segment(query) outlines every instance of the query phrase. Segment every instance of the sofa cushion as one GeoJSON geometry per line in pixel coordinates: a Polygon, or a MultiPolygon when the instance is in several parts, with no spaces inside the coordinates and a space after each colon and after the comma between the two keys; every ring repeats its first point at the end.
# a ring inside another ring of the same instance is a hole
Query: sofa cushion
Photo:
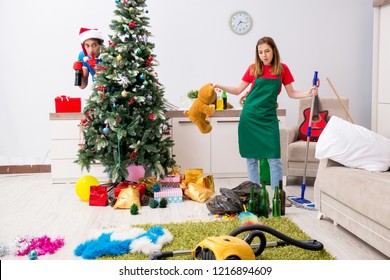
{"type": "Polygon", "coordinates": [[[361,126],[353,124],[335,116],[332,116],[329,121],[318,140],[316,148],[315,157],[319,159],[329,158],[348,167],[363,169],[371,171],[388,171],[390,164],[390,140],[361,126]]]}
{"type": "Polygon", "coordinates": [[[389,229],[390,229],[390,172],[375,173],[364,170],[347,168],[340,166],[332,166],[324,169],[319,172],[317,178],[321,192],[325,193],[348,206],[363,215],[380,224],[389,229]]]}

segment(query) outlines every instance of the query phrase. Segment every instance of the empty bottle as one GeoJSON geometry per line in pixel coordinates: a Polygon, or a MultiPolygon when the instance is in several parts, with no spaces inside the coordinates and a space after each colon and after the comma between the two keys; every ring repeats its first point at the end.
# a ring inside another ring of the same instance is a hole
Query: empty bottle
{"type": "Polygon", "coordinates": [[[277,186],[276,185],[274,190],[273,205],[273,217],[280,217],[281,215],[281,204],[279,192],[279,187],[277,186]]]}

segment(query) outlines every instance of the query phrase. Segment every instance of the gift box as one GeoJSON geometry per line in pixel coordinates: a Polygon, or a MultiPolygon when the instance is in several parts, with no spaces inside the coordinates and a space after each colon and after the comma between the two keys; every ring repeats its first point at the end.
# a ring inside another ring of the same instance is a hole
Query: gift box
{"type": "Polygon", "coordinates": [[[61,96],[57,96],[55,99],[55,109],[56,113],[64,113],[77,112],[77,113],[81,112],[81,98],[74,98],[67,96],[63,95],[61,96]]]}
{"type": "Polygon", "coordinates": [[[181,178],[180,175],[176,174],[178,175],[170,175],[166,176],[159,182],[162,187],[180,187],[181,178]]]}
{"type": "Polygon", "coordinates": [[[154,199],[159,202],[160,202],[162,198],[166,198],[168,202],[169,203],[182,202],[183,194],[183,192],[181,188],[171,187],[164,187],[158,192],[154,192],[154,199]]]}
{"type": "Polygon", "coordinates": [[[144,177],[145,171],[145,170],[144,166],[140,165],[131,165],[127,167],[128,175],[127,180],[131,182],[137,182],[144,177]]]}
{"type": "Polygon", "coordinates": [[[90,190],[89,205],[92,206],[107,206],[108,202],[108,197],[107,190],[106,186],[90,186],[90,190]]]}

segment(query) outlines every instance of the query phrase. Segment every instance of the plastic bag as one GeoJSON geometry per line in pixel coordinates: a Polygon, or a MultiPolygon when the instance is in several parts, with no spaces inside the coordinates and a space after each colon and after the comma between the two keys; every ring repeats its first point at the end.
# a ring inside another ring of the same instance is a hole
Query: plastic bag
{"type": "Polygon", "coordinates": [[[220,191],[221,194],[214,197],[205,203],[210,213],[215,214],[235,214],[244,211],[242,203],[240,199],[236,193],[230,189],[225,188],[221,188],[220,191]]]}
{"type": "Polygon", "coordinates": [[[253,186],[255,195],[257,195],[261,188],[261,187],[259,184],[251,182],[252,181],[245,181],[236,187],[232,189],[233,192],[238,195],[242,202],[245,204],[249,201],[250,191],[251,186],[253,186]]]}

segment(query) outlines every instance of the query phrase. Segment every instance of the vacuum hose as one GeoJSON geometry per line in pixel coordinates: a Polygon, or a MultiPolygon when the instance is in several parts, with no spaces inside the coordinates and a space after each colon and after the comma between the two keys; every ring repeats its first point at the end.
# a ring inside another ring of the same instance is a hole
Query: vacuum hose
{"type": "Polygon", "coordinates": [[[260,234],[261,231],[266,232],[275,236],[282,240],[287,244],[293,245],[307,250],[318,251],[323,249],[323,244],[315,240],[297,240],[290,237],[274,229],[263,225],[253,224],[238,228],[229,233],[230,236],[236,236],[241,233],[251,231],[257,236],[250,237],[243,240],[247,241],[250,245],[254,237],[260,237],[260,244],[259,248],[255,252],[256,256],[260,255],[266,246],[265,237],[260,234]]]}

